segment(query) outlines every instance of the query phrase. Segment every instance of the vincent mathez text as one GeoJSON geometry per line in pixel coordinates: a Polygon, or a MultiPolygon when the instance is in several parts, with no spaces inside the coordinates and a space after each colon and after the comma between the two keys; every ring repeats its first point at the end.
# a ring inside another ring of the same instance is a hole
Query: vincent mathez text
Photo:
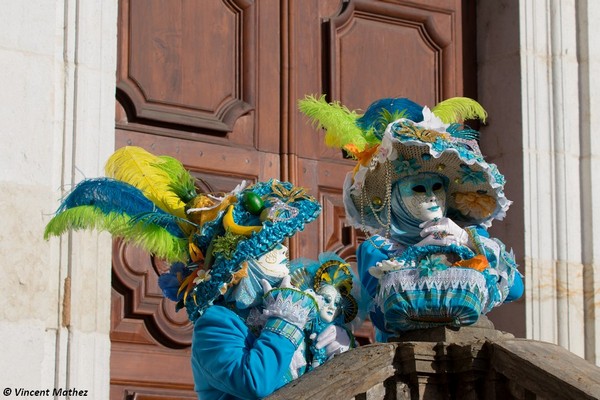
{"type": "Polygon", "coordinates": [[[75,396],[88,397],[88,390],[81,390],[74,388],[68,388],[70,389],[63,388],[45,389],[31,390],[23,388],[14,388],[14,394],[18,397],[25,396],[44,397],[49,396],[58,397],[75,396]]]}

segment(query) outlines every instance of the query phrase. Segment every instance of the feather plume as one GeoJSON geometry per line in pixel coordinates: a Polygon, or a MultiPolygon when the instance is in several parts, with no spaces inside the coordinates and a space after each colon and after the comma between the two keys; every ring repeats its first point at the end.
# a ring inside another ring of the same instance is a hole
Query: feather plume
{"type": "Polygon", "coordinates": [[[454,137],[459,138],[470,140],[479,140],[479,132],[465,125],[457,123],[452,123],[445,129],[450,135],[454,137]]]}
{"type": "Polygon", "coordinates": [[[463,97],[453,97],[438,103],[431,111],[445,123],[451,123],[462,122],[469,119],[479,119],[485,123],[487,117],[487,113],[483,107],[476,101],[472,99],[463,97]]]}
{"type": "Polygon", "coordinates": [[[169,157],[158,157],[139,147],[133,146],[126,146],[116,151],[108,160],[105,169],[106,175],[132,185],[141,190],[147,198],[163,210],[181,218],[185,218],[185,200],[188,196],[180,197],[181,193],[189,190],[189,182],[194,180],[178,161],[169,157]]]}
{"type": "Polygon", "coordinates": [[[299,107],[300,111],[310,118],[313,123],[318,127],[322,127],[326,130],[325,141],[327,146],[338,148],[353,149],[350,151],[362,151],[366,148],[368,144],[374,144],[372,138],[356,125],[356,121],[359,116],[356,112],[350,110],[342,105],[338,102],[327,103],[325,99],[325,94],[318,98],[311,96],[306,96],[305,99],[299,101],[299,107]]]}
{"type": "Polygon", "coordinates": [[[364,115],[357,120],[357,124],[364,130],[373,130],[375,135],[380,141],[388,124],[400,118],[407,118],[413,121],[418,122],[422,121],[423,117],[422,112],[423,107],[407,98],[383,98],[372,103],[367,109],[364,115]]]}
{"type": "Polygon", "coordinates": [[[124,182],[108,178],[98,178],[81,181],[61,203],[56,216],[46,225],[45,236],[46,240],[50,235],[60,235],[69,229],[93,229],[105,231],[139,245],[148,251],[160,257],[170,260],[187,259],[187,236],[180,226],[191,222],[169,214],[161,210],[148,200],[140,190],[124,182]]]}
{"type": "Polygon", "coordinates": [[[83,205],[94,205],[100,208],[104,213],[117,212],[132,215],[158,210],[154,203],[145,197],[142,191],[127,183],[109,178],[96,178],[85,180],[81,182],[64,198],[57,212],[58,213],[67,209],[83,205]]]}
{"type": "Polygon", "coordinates": [[[195,186],[195,179],[183,166],[179,160],[169,156],[158,156],[163,161],[156,164],[156,167],[162,170],[173,178],[169,186],[172,191],[185,203],[189,202],[196,197],[197,193],[195,186]]]}
{"type": "Polygon", "coordinates": [[[154,203],[147,199],[141,191],[133,186],[121,181],[108,178],[96,178],[82,181],[73,189],[63,201],[57,212],[58,213],[75,207],[87,205],[93,205],[106,214],[114,212],[131,216],[150,214],[155,215],[155,219],[162,215],[162,226],[175,236],[180,237],[186,236],[182,229],[182,224],[193,225],[190,221],[168,214],[158,208],[154,203]]]}
{"type": "Polygon", "coordinates": [[[92,230],[107,231],[116,237],[120,237],[127,241],[137,245],[151,253],[170,262],[188,260],[187,248],[188,242],[187,238],[180,238],[175,236],[163,227],[142,222],[132,223],[130,216],[115,211],[106,213],[99,208],[91,205],[73,207],[57,214],[47,225],[44,234],[46,239],[53,235],[59,236],[70,229],[77,230],[92,230]]]}

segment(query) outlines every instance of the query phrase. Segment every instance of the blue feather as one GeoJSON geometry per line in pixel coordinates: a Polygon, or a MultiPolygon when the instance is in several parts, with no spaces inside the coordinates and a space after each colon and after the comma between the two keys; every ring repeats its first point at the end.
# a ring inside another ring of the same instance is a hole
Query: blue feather
{"type": "Polygon", "coordinates": [[[362,129],[366,131],[374,127],[376,137],[381,138],[388,124],[394,121],[388,121],[382,118],[385,112],[392,115],[396,114],[403,113],[404,117],[416,122],[423,121],[422,106],[406,98],[383,98],[372,103],[361,117],[357,119],[357,125],[362,129]]]}
{"type": "Polygon", "coordinates": [[[185,234],[177,223],[180,219],[161,210],[150,200],[144,196],[143,192],[130,184],[117,180],[109,178],[96,178],[82,181],[75,187],[63,201],[57,212],[58,213],[79,206],[94,206],[106,214],[113,212],[130,216],[134,219],[137,215],[148,221],[152,219],[160,222],[158,225],[166,229],[172,234],[177,237],[185,237],[185,234]]]}
{"type": "Polygon", "coordinates": [[[133,186],[123,182],[109,178],[97,178],[93,179],[87,179],[79,183],[67,196],[63,201],[57,212],[84,205],[89,205],[97,207],[105,213],[114,212],[118,212],[123,214],[134,215],[157,210],[156,206],[150,200],[145,197],[141,191],[133,186]]]}
{"type": "Polygon", "coordinates": [[[176,302],[183,298],[183,293],[178,293],[182,281],[191,274],[192,270],[188,268],[182,263],[178,262],[171,265],[171,267],[169,271],[159,276],[158,283],[165,296],[169,299],[176,302]]]}
{"type": "Polygon", "coordinates": [[[468,126],[457,123],[453,123],[446,129],[449,134],[454,137],[470,140],[478,140],[480,133],[473,129],[468,126]]]}
{"type": "Polygon", "coordinates": [[[164,212],[158,209],[156,211],[137,214],[131,218],[131,223],[136,224],[141,222],[143,224],[159,226],[164,228],[172,234],[179,237],[187,237],[181,229],[179,224],[187,224],[196,226],[192,222],[164,212]]]}

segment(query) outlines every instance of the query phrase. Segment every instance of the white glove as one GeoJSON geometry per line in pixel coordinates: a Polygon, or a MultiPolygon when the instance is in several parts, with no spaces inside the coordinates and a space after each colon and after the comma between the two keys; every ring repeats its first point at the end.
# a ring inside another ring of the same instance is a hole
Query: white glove
{"type": "Polygon", "coordinates": [[[304,346],[299,346],[294,353],[289,368],[293,379],[298,379],[298,370],[306,366],[307,364],[306,359],[304,354],[305,350],[304,346]]]}
{"type": "MultiPolygon", "coordinates": [[[[279,286],[279,288],[292,288],[296,289],[291,284],[291,277],[287,274],[282,280],[279,286]]],[[[273,289],[271,285],[266,279],[262,279],[261,281],[261,285],[263,289],[264,295],[268,292],[273,289]]]]}
{"type": "Polygon", "coordinates": [[[332,358],[335,354],[340,354],[346,351],[350,348],[351,340],[345,329],[335,325],[330,325],[317,336],[315,348],[318,349],[325,348],[326,355],[328,359],[332,358]]]}
{"type": "Polygon", "coordinates": [[[261,280],[261,284],[265,293],[263,300],[263,315],[268,318],[273,317],[282,319],[302,329],[309,320],[313,318],[318,308],[316,301],[313,297],[297,289],[290,284],[290,276],[285,276],[278,288],[273,289],[267,280],[261,280]]]}
{"type": "Polygon", "coordinates": [[[415,245],[418,246],[433,245],[446,246],[451,244],[462,245],[460,246],[468,245],[469,239],[467,232],[450,219],[444,217],[437,220],[432,220],[421,223],[419,226],[422,230],[419,236],[426,238],[415,245]]]}

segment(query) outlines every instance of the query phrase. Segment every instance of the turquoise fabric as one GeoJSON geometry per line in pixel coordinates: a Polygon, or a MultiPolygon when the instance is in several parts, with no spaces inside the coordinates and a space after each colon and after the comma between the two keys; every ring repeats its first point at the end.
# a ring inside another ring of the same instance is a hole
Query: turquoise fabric
{"type": "MultiPolygon", "coordinates": [[[[385,308],[387,310],[385,314],[375,305],[370,312],[369,316],[377,331],[378,340],[385,338],[392,331],[416,329],[435,325],[435,323],[414,320],[416,310],[421,310],[421,316],[438,317],[452,317],[452,321],[442,324],[454,326],[468,325],[476,321],[480,313],[488,311],[482,310],[476,294],[460,289],[426,292],[420,291],[407,291],[391,296],[385,308]]],[[[392,252],[384,244],[384,239],[378,236],[374,236],[362,243],[357,250],[357,258],[358,270],[362,285],[371,298],[374,299],[377,293],[379,281],[369,273],[369,269],[381,261],[394,257],[398,257],[398,253],[403,254],[402,247],[392,252]]],[[[504,302],[514,301],[522,296],[524,288],[521,275],[515,270],[513,281],[510,285],[509,292],[504,302]]],[[[489,238],[487,231],[480,227],[476,227],[476,233],[489,238]]],[[[492,266],[496,263],[495,257],[492,266]]]]}
{"type": "Polygon", "coordinates": [[[212,400],[253,399],[265,397],[286,383],[285,377],[297,345],[276,331],[264,330],[258,336],[254,335],[239,316],[223,306],[215,305],[210,307],[195,321],[192,348],[192,368],[196,391],[200,400],[212,400]]]}
{"type": "MultiPolygon", "coordinates": [[[[374,236],[370,239],[360,244],[357,249],[357,263],[359,278],[364,289],[370,298],[374,299],[377,293],[378,279],[371,275],[368,270],[372,266],[376,265],[376,263],[390,258],[389,253],[383,248],[377,248],[373,243],[374,240],[377,245],[377,236],[374,236]]],[[[375,305],[373,309],[369,313],[369,317],[376,330],[377,341],[387,341],[383,339],[391,332],[386,332],[383,314],[379,308],[375,305]]]]}
{"type": "Polygon", "coordinates": [[[477,321],[482,310],[481,297],[478,290],[473,288],[467,289],[460,288],[440,290],[431,288],[427,290],[417,290],[403,291],[390,296],[384,304],[386,326],[393,331],[403,331],[447,325],[457,327],[471,325],[477,321]]]}

